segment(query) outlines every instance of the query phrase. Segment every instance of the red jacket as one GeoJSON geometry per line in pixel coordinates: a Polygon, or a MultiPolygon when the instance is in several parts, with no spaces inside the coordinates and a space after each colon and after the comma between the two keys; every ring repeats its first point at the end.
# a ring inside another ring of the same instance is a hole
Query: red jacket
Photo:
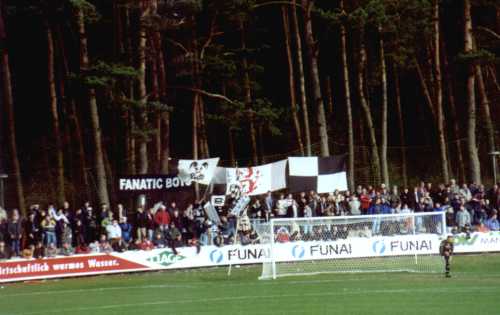
{"type": "Polygon", "coordinates": [[[367,209],[370,207],[371,200],[370,196],[366,194],[363,194],[360,196],[361,208],[366,210],[367,209]]]}
{"type": "Polygon", "coordinates": [[[160,210],[158,211],[157,211],[154,217],[154,220],[157,225],[169,225],[171,221],[171,220],[170,216],[168,212],[164,210],[160,210]]]}

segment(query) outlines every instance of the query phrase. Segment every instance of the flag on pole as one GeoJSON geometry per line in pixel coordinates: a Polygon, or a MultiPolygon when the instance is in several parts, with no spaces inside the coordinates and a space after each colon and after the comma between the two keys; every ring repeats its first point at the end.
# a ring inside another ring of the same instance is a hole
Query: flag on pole
{"type": "Polygon", "coordinates": [[[336,190],[343,191],[347,190],[346,155],[338,155],[327,157],[289,157],[288,188],[292,193],[314,190],[318,193],[328,193],[336,190]]]}
{"type": "Polygon", "coordinates": [[[226,168],[226,194],[251,196],[264,194],[270,191],[274,191],[286,188],[286,170],[287,160],[284,160],[259,166],[238,168],[226,168]]]}
{"type": "Polygon", "coordinates": [[[193,160],[184,160],[182,159],[178,161],[178,176],[182,179],[187,182],[196,182],[205,185],[209,185],[213,177],[219,161],[219,158],[211,158],[213,159],[193,160]]]}

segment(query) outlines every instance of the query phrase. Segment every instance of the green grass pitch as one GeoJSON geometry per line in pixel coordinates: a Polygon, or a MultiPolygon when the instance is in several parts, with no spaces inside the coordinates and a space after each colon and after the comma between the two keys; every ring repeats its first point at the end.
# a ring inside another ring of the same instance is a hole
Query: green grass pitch
{"type": "Polygon", "coordinates": [[[231,277],[227,277],[227,268],[222,268],[144,273],[69,279],[4,285],[0,290],[0,315],[41,314],[89,314],[93,315],[106,314],[134,315],[171,314],[349,314],[450,314],[454,315],[467,314],[500,314],[500,254],[487,255],[455,256],[452,263],[452,278],[447,279],[441,274],[401,273],[363,273],[325,274],[310,276],[283,277],[276,280],[258,280],[262,266],[249,266],[232,269],[231,277]]]}

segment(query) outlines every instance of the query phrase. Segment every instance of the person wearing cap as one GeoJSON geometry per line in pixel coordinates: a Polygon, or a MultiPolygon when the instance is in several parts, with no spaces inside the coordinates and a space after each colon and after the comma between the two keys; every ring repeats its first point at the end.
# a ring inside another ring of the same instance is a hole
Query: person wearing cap
{"type": "Polygon", "coordinates": [[[446,239],[441,242],[440,247],[440,253],[442,257],[443,255],[445,262],[445,275],[447,278],[451,277],[450,270],[450,263],[454,250],[453,239],[452,235],[448,235],[446,239]]]}

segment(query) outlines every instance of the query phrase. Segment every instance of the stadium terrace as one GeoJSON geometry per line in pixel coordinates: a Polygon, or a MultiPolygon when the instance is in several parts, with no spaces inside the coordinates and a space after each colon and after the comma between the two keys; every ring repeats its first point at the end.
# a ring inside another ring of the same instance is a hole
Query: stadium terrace
{"type": "MultiPolygon", "coordinates": [[[[44,258],[80,254],[122,252],[132,250],[150,250],[156,248],[169,248],[175,256],[178,248],[189,246],[197,248],[208,245],[225,246],[237,243],[243,245],[260,244],[261,239],[255,225],[276,218],[300,218],[430,212],[445,212],[447,232],[469,234],[475,231],[483,232],[500,230],[497,214],[500,203],[500,191],[497,185],[487,189],[483,186],[465,185],[459,186],[453,182],[435,187],[430,183],[422,183],[412,189],[394,187],[389,191],[383,184],[379,187],[357,187],[356,191],[318,194],[313,191],[290,194],[280,192],[252,197],[240,220],[230,211],[239,200],[228,197],[223,205],[215,207],[221,222],[213,222],[204,210],[205,202],[192,203],[180,208],[174,201],[167,205],[157,203],[149,208],[139,207],[132,211],[119,204],[113,209],[104,204],[97,210],[88,202],[80,207],[75,207],[66,202],[58,208],[51,206],[45,208],[38,205],[32,205],[27,217],[22,217],[16,209],[0,210],[0,260],[7,260],[13,258],[44,258]]],[[[328,231],[328,239],[347,239],[357,233],[371,237],[392,233],[382,230],[376,223],[356,232],[352,227],[340,227],[336,230],[328,231]]],[[[119,184],[126,187],[151,188],[160,187],[165,183],[146,179],[134,179],[119,184]]],[[[388,246],[406,248],[432,246],[425,243],[404,243],[393,241],[388,246]]],[[[261,256],[266,254],[260,251],[245,253],[232,250],[230,256],[252,255],[261,256]]],[[[312,240],[316,237],[307,231],[307,226],[298,232],[304,240],[312,240]]],[[[288,234],[287,239],[295,237],[288,234]]]]}

